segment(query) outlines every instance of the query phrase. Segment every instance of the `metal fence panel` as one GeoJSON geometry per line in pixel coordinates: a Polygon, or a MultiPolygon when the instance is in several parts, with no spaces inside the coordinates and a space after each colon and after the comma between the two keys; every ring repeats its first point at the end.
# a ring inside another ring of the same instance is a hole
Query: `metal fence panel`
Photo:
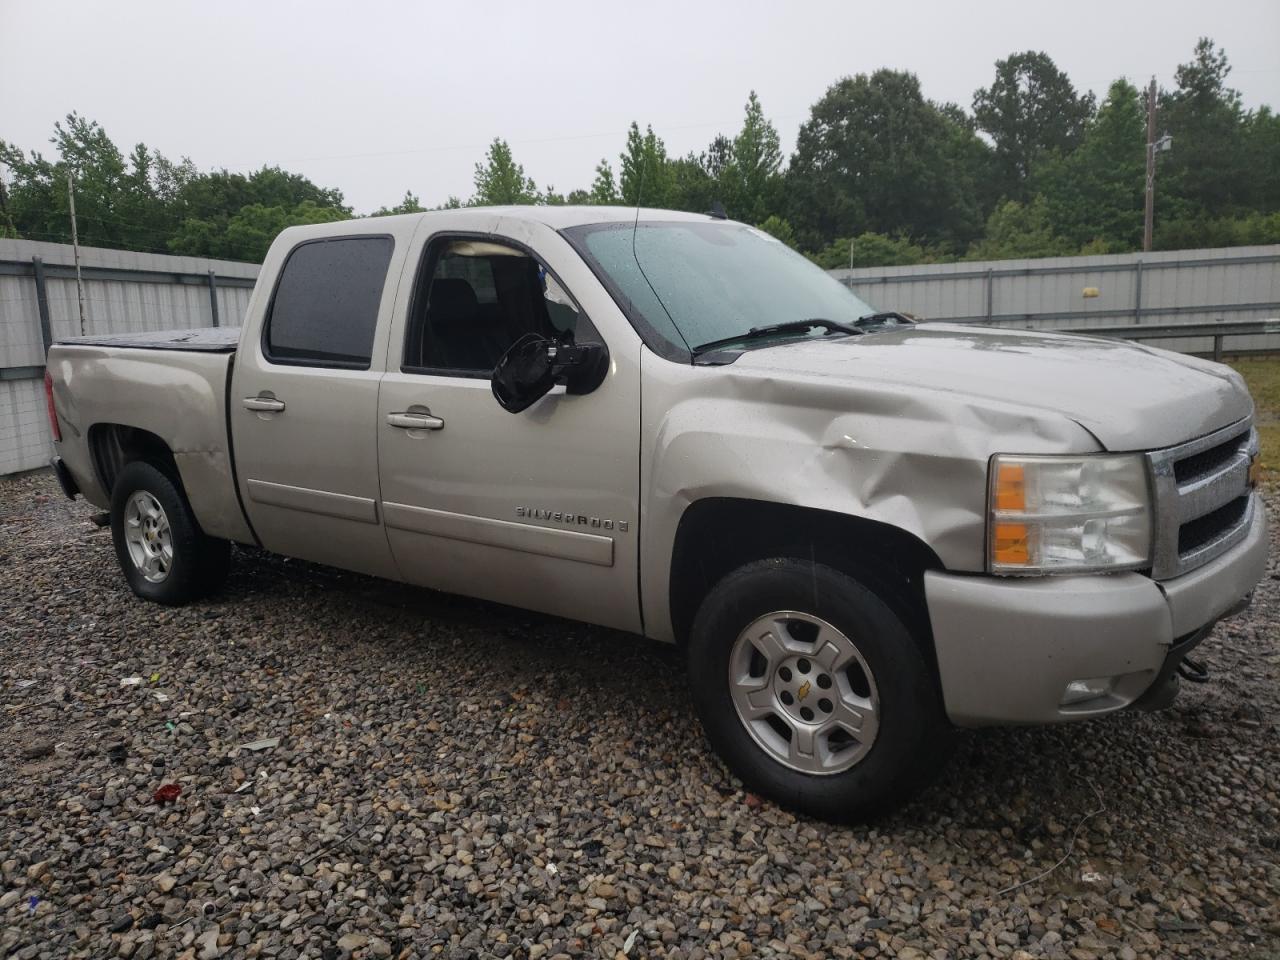
{"type": "Polygon", "coordinates": [[[88,334],[107,334],[207,327],[216,323],[234,327],[242,322],[259,268],[254,264],[81,247],[85,320],[82,330],[71,246],[0,238],[0,475],[45,465],[51,452],[42,382],[46,348],[37,274],[43,275],[49,337],[55,339],[88,334]]]}
{"type": "MultiPolygon", "coordinates": [[[[1280,316],[1280,245],[1248,247],[892,267],[829,271],[878,309],[895,309],[933,320],[1039,329],[1082,329],[1131,323],[1200,323],[1218,320],[1266,319],[1280,316]]],[[[1233,337],[1229,350],[1280,349],[1280,337],[1233,337]]],[[[1160,344],[1198,352],[1204,344],[1174,340],[1160,344]]]]}

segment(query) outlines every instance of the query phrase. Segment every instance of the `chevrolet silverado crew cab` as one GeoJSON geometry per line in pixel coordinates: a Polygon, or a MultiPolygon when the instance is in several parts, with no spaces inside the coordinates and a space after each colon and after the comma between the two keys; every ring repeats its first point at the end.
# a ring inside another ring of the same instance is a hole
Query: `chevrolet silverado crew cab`
{"type": "Polygon", "coordinates": [[[710,742],[747,786],[802,811],[834,820],[868,816],[901,800],[937,770],[954,727],[1058,722],[1169,702],[1186,653],[1249,598],[1265,567],[1267,538],[1254,480],[1258,445],[1251,398],[1233,370],[1197,359],[1104,339],[932,323],[881,313],[766,233],[722,218],[653,210],[525,206],[464,209],[289,228],[271,246],[241,328],[67,339],[51,348],[47,368],[56,470],[66,492],[109,510],[115,549],[127,583],[139,597],[173,605],[213,591],[227,572],[231,541],[335,567],[591,622],[683,646],[694,702],[710,742]]]}

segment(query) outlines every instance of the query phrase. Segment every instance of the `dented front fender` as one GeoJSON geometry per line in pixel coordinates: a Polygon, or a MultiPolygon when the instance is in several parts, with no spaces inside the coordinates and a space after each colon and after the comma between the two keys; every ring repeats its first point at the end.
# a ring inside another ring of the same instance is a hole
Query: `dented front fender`
{"type": "Polygon", "coordinates": [[[852,377],[838,378],[792,373],[782,377],[752,366],[685,366],[646,355],[641,449],[648,452],[641,465],[642,592],[647,633],[662,639],[673,639],[668,585],[673,545],[682,514],[693,503],[709,497],[729,497],[814,508],[885,523],[909,533],[929,546],[949,571],[983,571],[988,460],[995,452],[1086,453],[1102,449],[1091,433],[1065,415],[908,384],[863,383],[852,377]]]}

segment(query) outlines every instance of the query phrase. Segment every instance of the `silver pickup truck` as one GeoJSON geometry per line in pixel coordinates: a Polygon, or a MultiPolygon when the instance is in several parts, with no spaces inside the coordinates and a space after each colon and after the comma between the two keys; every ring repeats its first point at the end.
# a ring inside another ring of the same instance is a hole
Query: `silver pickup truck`
{"type": "Polygon", "coordinates": [[[1248,600],[1265,567],[1267,535],[1255,483],[1258,446],[1247,389],[1228,367],[1105,339],[928,323],[875,311],[807,261],[755,228],[711,216],[599,207],[464,209],[287,229],[270,248],[242,328],[72,339],[54,345],[46,366],[58,475],[66,492],[107,509],[124,579],[139,597],[173,605],[212,592],[226,575],[231,541],[355,571],[582,620],[681,645],[686,650],[692,698],[712,745],[750,788],[825,819],[863,818],[902,800],[939,769],[954,727],[1058,722],[1169,702],[1188,651],[1248,600]]]}

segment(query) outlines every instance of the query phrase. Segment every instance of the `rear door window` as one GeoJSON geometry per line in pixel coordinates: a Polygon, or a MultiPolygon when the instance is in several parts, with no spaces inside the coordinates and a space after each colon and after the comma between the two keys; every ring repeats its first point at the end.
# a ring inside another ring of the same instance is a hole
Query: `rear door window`
{"type": "Polygon", "coordinates": [[[302,243],[291,251],[283,268],[273,296],[263,336],[263,350],[270,361],[284,364],[365,369],[369,367],[379,308],[394,242],[386,235],[327,239],[302,243]]]}

